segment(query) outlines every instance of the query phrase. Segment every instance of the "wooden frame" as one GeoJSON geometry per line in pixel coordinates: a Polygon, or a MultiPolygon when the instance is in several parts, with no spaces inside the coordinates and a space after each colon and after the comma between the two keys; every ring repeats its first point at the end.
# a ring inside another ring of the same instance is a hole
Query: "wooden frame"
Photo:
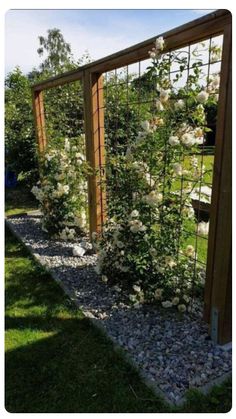
{"type": "Polygon", "coordinates": [[[89,220],[90,224],[90,234],[101,231],[102,226],[104,222],[106,197],[103,189],[102,180],[103,174],[102,172],[105,165],[104,127],[103,93],[103,78],[102,74],[85,71],[83,76],[84,90],[84,106],[85,124],[86,146],[86,151],[87,159],[93,169],[94,173],[89,176],[88,183],[89,220]]]}
{"type": "Polygon", "coordinates": [[[43,92],[41,91],[33,91],[33,107],[35,120],[35,124],[37,140],[39,152],[40,153],[44,152],[44,151],[46,147],[46,139],[45,120],[44,109],[43,96],[43,92]]]}
{"type": "MultiPolygon", "coordinates": [[[[195,43],[220,34],[224,34],[223,54],[216,140],[216,151],[213,181],[213,195],[210,216],[211,221],[209,236],[204,318],[211,324],[210,331],[212,331],[213,317],[217,314],[216,338],[219,343],[225,343],[231,339],[231,276],[230,272],[231,250],[231,173],[229,169],[231,164],[231,73],[231,13],[226,10],[219,10],[174,29],[158,35],[163,36],[166,42],[166,51],[177,49],[189,44],[195,43]]],[[[148,40],[86,65],[77,69],[49,79],[33,86],[33,103],[39,152],[44,152],[46,145],[46,139],[42,91],[79,80],[83,81],[86,146],[87,159],[95,172],[89,176],[88,187],[90,234],[96,231],[100,231],[105,218],[106,195],[101,183],[105,161],[104,146],[104,127],[102,75],[104,73],[148,58],[148,51],[152,48],[156,37],[148,40]]]]}
{"type": "Polygon", "coordinates": [[[206,282],[204,303],[205,301],[204,319],[212,324],[211,318],[216,314],[218,326],[216,332],[217,340],[221,345],[231,340],[232,312],[232,261],[231,257],[232,225],[231,191],[232,177],[232,32],[231,23],[224,28],[223,52],[222,59],[221,79],[217,120],[214,170],[213,177],[213,182],[212,199],[210,211],[210,229],[209,233],[206,282]]]}

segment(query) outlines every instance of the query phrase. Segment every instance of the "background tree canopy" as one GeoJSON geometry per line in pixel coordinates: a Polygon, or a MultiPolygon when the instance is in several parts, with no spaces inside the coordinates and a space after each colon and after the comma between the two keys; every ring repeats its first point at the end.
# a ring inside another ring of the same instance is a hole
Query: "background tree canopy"
{"type": "MultiPolygon", "coordinates": [[[[34,67],[30,73],[24,74],[18,66],[7,75],[5,82],[5,136],[6,166],[15,172],[19,181],[23,182],[30,187],[34,184],[38,177],[37,150],[36,139],[33,116],[31,86],[35,83],[63,72],[71,70],[92,60],[87,52],[76,62],[72,55],[70,46],[65,40],[60,30],[55,28],[48,30],[46,37],[39,36],[39,47],[37,51],[40,57],[44,58],[38,69],[34,67]]],[[[74,137],[80,135],[83,130],[83,113],[81,83],[76,82],[67,86],[58,88],[45,92],[44,96],[45,100],[45,109],[47,124],[47,131],[48,139],[53,141],[54,138],[69,137],[74,137]]]]}
{"type": "MultiPolygon", "coordinates": [[[[38,68],[33,68],[26,76],[18,66],[7,75],[5,82],[5,132],[6,166],[15,172],[19,180],[31,188],[38,178],[37,150],[33,115],[31,86],[35,83],[66,71],[74,69],[91,61],[90,54],[86,51],[79,60],[75,61],[71,52],[71,46],[65,40],[59,28],[55,28],[47,30],[47,37],[39,36],[39,47],[37,51],[39,55],[43,59],[38,68]]],[[[148,70],[140,77],[132,76],[126,84],[126,75],[121,73],[118,81],[111,75],[105,79],[105,123],[106,141],[112,155],[114,147],[115,153],[123,153],[126,149],[127,140],[134,140],[140,128],[140,108],[134,104],[127,109],[126,99],[128,90],[129,97],[134,103],[138,101],[139,95],[145,95],[149,101],[152,95],[149,81],[150,75],[148,70]]],[[[46,130],[47,138],[50,143],[61,141],[66,137],[74,139],[84,132],[83,100],[82,83],[78,81],[64,86],[44,91],[44,101],[46,120],[46,130]]],[[[214,144],[214,133],[216,114],[216,108],[212,108],[208,110],[208,123],[213,130],[209,135],[209,146],[214,144]]],[[[143,105],[142,118],[145,117],[146,109],[143,105]]]]}

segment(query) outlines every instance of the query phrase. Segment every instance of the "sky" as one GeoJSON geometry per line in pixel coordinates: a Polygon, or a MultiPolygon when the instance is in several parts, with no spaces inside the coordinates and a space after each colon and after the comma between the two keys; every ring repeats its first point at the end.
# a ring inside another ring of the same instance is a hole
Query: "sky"
{"type": "Polygon", "coordinates": [[[176,10],[172,9],[168,10],[150,10],[146,9],[142,10],[80,10],[76,9],[72,10],[9,10],[5,16],[5,69],[6,73],[13,70],[14,67],[19,66],[24,73],[29,72],[33,67],[37,67],[43,59],[38,57],[37,50],[39,46],[38,36],[46,36],[48,29],[56,28],[60,29],[65,39],[71,45],[73,56],[77,61],[87,49],[92,59],[98,59],[154,36],[211,12],[213,10],[176,10]]]}

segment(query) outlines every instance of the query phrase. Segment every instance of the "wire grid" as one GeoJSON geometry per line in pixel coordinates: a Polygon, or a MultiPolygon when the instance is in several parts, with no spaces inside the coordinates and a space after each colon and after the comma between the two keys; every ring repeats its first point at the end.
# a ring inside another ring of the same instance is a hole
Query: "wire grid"
{"type": "MultiPolygon", "coordinates": [[[[104,85],[103,89],[104,97],[105,135],[106,163],[103,172],[107,176],[99,180],[105,184],[107,204],[105,217],[110,218],[117,212],[117,208],[121,205],[128,215],[133,208],[133,197],[140,192],[130,188],[124,188],[124,181],[121,177],[120,171],[115,169],[112,163],[113,158],[125,156],[129,146],[136,138],[140,129],[141,123],[145,118],[145,114],[148,108],[153,120],[157,115],[154,104],[157,96],[155,76],[151,78],[147,78],[147,70],[152,60],[148,59],[104,74],[104,85]]],[[[196,156],[200,170],[200,175],[197,182],[186,174],[176,176],[177,191],[180,197],[180,218],[182,213],[181,208],[183,207],[182,194],[186,184],[193,189],[191,206],[194,210],[194,222],[184,226],[178,237],[178,242],[176,258],[188,258],[181,249],[183,245],[183,234],[185,247],[189,245],[194,246],[191,287],[192,297],[196,294],[195,286],[197,274],[204,286],[207,260],[208,236],[197,233],[199,224],[203,221],[208,223],[210,209],[213,172],[217,106],[212,112],[211,119],[207,117],[207,127],[212,130],[205,137],[205,142],[198,146],[198,152],[194,154],[190,153],[179,153],[178,160],[183,167],[190,165],[190,158],[196,156]],[[204,174],[204,166],[208,168],[204,174]]],[[[223,40],[223,36],[212,37],[204,41],[205,46],[200,43],[188,45],[175,52],[178,56],[186,54],[187,62],[181,78],[176,84],[177,91],[184,85],[188,88],[188,81],[194,70],[194,62],[198,62],[198,57],[193,57],[192,50],[206,50],[203,54],[202,63],[198,65],[202,73],[201,83],[203,88],[208,88],[211,75],[220,74],[221,64],[221,56],[214,59],[211,50],[213,45],[222,47],[223,40]]],[[[172,83],[179,71],[178,64],[174,61],[170,69],[168,77],[172,83]]],[[[165,168],[162,177],[162,192],[164,197],[168,187],[166,183],[165,168]]],[[[166,142],[164,154],[167,164],[168,160],[168,145],[166,142]]],[[[163,126],[158,128],[160,132],[169,128],[163,126]]],[[[176,288],[178,288],[181,278],[176,279],[176,288]]],[[[127,164],[126,176],[129,177],[129,169],[127,164]]],[[[150,209],[150,221],[153,215],[150,209]]]]}
{"type": "Polygon", "coordinates": [[[66,85],[57,87],[44,91],[44,105],[45,123],[47,143],[56,147],[60,147],[60,144],[64,143],[65,138],[69,139],[72,145],[77,143],[76,139],[82,134],[84,134],[84,116],[83,93],[81,80],[66,85]]]}
{"type": "MultiPolygon", "coordinates": [[[[48,154],[54,155],[54,150],[59,151],[68,156],[68,162],[71,163],[71,159],[76,157],[80,165],[86,161],[86,147],[84,131],[84,105],[83,88],[81,80],[43,91],[44,103],[45,129],[46,139],[46,159],[48,154]]],[[[77,187],[77,196],[78,200],[82,199],[85,201],[84,208],[84,213],[86,218],[86,222],[82,229],[83,231],[87,232],[89,227],[88,192],[87,173],[80,178],[76,177],[77,187]]],[[[70,192],[73,186],[76,173],[73,173],[72,163],[65,169],[65,175],[63,180],[69,187],[70,192]]],[[[73,215],[78,218],[82,218],[81,210],[77,210],[73,215]]],[[[47,165],[46,177],[50,169],[47,165]]],[[[71,223],[70,227],[77,227],[71,223]]],[[[57,185],[62,181],[59,179],[57,185]]]]}

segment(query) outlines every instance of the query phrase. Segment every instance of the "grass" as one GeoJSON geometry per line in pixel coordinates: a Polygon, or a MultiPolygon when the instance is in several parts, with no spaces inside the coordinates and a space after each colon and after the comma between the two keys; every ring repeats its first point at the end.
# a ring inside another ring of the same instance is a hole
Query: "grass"
{"type": "Polygon", "coordinates": [[[6,230],[6,338],[5,342],[6,354],[6,409],[13,413],[28,412],[54,413],[77,412],[151,412],[227,412],[231,406],[230,382],[228,382],[214,389],[207,397],[196,391],[191,391],[184,406],[177,408],[171,408],[160,397],[156,397],[141,381],[137,373],[124,359],[121,352],[115,352],[110,341],[90,323],[65,295],[61,289],[44,270],[35,263],[21,244],[6,230]]]}
{"type": "MultiPolygon", "coordinates": [[[[231,407],[231,381],[216,387],[206,396],[197,391],[188,391],[186,403],[178,408],[169,405],[160,397],[155,396],[142,382],[138,374],[131,365],[126,362],[121,351],[114,351],[112,343],[88,321],[66,296],[61,289],[52,279],[31,257],[26,250],[6,228],[6,263],[5,267],[6,285],[6,330],[5,347],[6,351],[5,406],[9,413],[69,413],[76,412],[93,413],[119,413],[195,412],[212,413],[229,411],[231,407]]],[[[14,212],[26,210],[22,207],[14,212]]],[[[13,203],[10,211],[14,211],[13,203]]]]}
{"type": "Polygon", "coordinates": [[[139,379],[138,374],[123,359],[121,354],[114,351],[110,342],[90,324],[68,299],[56,283],[32,260],[24,249],[11,234],[7,231],[6,257],[6,409],[10,412],[150,412],[169,410],[163,401],[153,395],[139,379]]]}
{"type": "MultiPolygon", "coordinates": [[[[207,254],[208,238],[198,236],[196,241],[196,220],[185,220],[184,230],[188,233],[188,237],[183,240],[182,248],[184,248],[188,245],[192,245],[195,249],[197,254],[197,260],[202,268],[207,260],[207,254]]],[[[206,182],[208,185],[212,183],[214,156],[208,155],[199,156],[195,156],[198,160],[198,164],[201,168],[201,161],[205,167],[205,173],[203,177],[202,185],[203,187],[206,182]]],[[[173,192],[179,191],[183,188],[187,188],[189,181],[185,180],[181,186],[181,180],[177,179],[173,184],[173,192]]],[[[187,155],[184,160],[183,165],[184,169],[189,170],[191,165],[190,159],[187,155]]],[[[200,185],[199,182],[194,186],[198,189],[200,185]]]]}
{"type": "Polygon", "coordinates": [[[10,188],[5,190],[5,214],[8,216],[19,214],[23,212],[26,212],[37,209],[37,203],[33,196],[24,186],[20,185],[18,185],[18,186],[14,188],[10,188]]]}

